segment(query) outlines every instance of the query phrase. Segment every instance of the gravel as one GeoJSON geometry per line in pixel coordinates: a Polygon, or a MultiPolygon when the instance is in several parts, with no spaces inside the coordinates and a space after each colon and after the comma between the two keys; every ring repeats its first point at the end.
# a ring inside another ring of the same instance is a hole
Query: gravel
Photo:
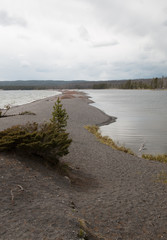
{"type": "MultiPolygon", "coordinates": [[[[2,188],[0,195],[2,197],[1,212],[1,232],[0,239],[58,239],[56,240],[77,239],[78,223],[78,218],[87,221],[90,227],[96,236],[103,236],[103,238],[113,240],[121,239],[126,240],[150,240],[167,239],[167,186],[163,181],[162,176],[167,176],[167,165],[163,163],[151,161],[140,158],[115,150],[101,143],[90,133],[83,126],[98,124],[104,122],[113,120],[101,111],[89,105],[89,100],[81,94],[74,94],[68,99],[62,99],[63,104],[69,115],[69,119],[67,129],[73,141],[70,147],[70,152],[67,156],[63,157],[62,161],[69,163],[72,168],[71,178],[71,182],[67,179],[48,169],[37,162],[25,159],[21,159],[14,155],[0,154],[1,163],[0,168],[1,172],[2,188]],[[12,205],[10,191],[14,187],[19,184],[25,189],[24,194],[16,191],[16,197],[14,205],[12,205]],[[29,172],[26,168],[30,168],[29,172]]],[[[9,114],[17,114],[22,111],[31,111],[37,114],[32,116],[27,115],[18,115],[0,119],[0,130],[18,124],[24,124],[29,121],[43,122],[50,119],[55,98],[49,98],[11,109],[9,114]]]]}

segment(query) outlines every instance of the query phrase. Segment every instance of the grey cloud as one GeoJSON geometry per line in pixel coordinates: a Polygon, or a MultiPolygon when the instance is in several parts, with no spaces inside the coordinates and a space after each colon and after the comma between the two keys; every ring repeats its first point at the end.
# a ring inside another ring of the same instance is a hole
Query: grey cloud
{"type": "Polygon", "coordinates": [[[163,22],[163,25],[167,27],[167,20],[163,22]]]}
{"type": "Polygon", "coordinates": [[[37,0],[41,8],[32,8],[33,0],[28,0],[25,8],[24,1],[13,1],[9,6],[8,1],[3,1],[0,11],[0,26],[2,31],[1,38],[0,59],[1,77],[9,80],[19,78],[23,79],[27,78],[32,79],[85,79],[89,80],[106,79],[120,79],[142,77],[152,77],[155,75],[166,75],[167,71],[167,63],[162,61],[167,59],[167,45],[166,41],[167,33],[166,29],[167,25],[167,7],[166,12],[162,12],[167,4],[165,0],[160,4],[155,0],[151,1],[137,0],[133,1],[129,0],[124,1],[120,0],[98,0],[94,1],[86,0],[72,0],[68,2],[63,0],[59,4],[56,0],[51,0],[49,5],[46,1],[37,0]],[[26,28],[27,22],[21,17],[24,10],[30,28],[26,28]],[[19,26],[19,29],[14,29],[9,26],[19,26]],[[18,51],[24,55],[17,57],[18,51]],[[5,34],[7,26],[9,34],[5,34]],[[10,64],[12,71],[8,71],[10,64]],[[11,62],[10,56],[14,59],[11,62]]]}
{"type": "MultiPolygon", "coordinates": [[[[130,0],[125,1],[119,0],[115,1],[107,0],[105,1],[97,0],[93,2],[92,3],[92,4],[94,8],[94,13],[96,17],[99,24],[108,29],[114,29],[115,32],[123,34],[128,34],[140,36],[142,37],[148,34],[148,27],[150,31],[153,27],[154,30],[154,25],[151,20],[146,14],[142,14],[141,10],[137,11],[137,7],[134,12],[130,6],[130,0]]],[[[142,5],[142,8],[147,8],[148,4],[139,0],[135,2],[138,3],[141,8],[142,5]]],[[[85,0],[88,1],[90,0],[85,0]]]]}
{"type": "Polygon", "coordinates": [[[25,68],[30,67],[31,63],[30,65],[29,61],[25,60],[24,59],[21,63],[21,67],[25,68]]]}
{"type": "Polygon", "coordinates": [[[17,35],[18,39],[26,40],[30,40],[30,37],[23,35],[18,35],[18,37],[17,35]]]}
{"type": "Polygon", "coordinates": [[[120,43],[117,40],[107,41],[96,42],[92,41],[91,37],[86,27],[82,25],[83,26],[80,26],[79,30],[78,28],[79,34],[81,39],[88,42],[91,42],[92,46],[93,47],[98,48],[103,47],[107,47],[117,45],[120,43]]]}
{"type": "Polygon", "coordinates": [[[146,52],[150,52],[155,49],[154,48],[152,45],[151,45],[146,44],[143,48],[144,51],[146,52]]]}
{"type": "Polygon", "coordinates": [[[147,61],[142,61],[128,62],[124,62],[121,61],[113,63],[112,73],[116,76],[117,79],[134,78],[151,78],[155,76],[159,76],[160,77],[164,74],[166,74],[166,64],[147,61]]]}
{"type": "Polygon", "coordinates": [[[102,47],[106,47],[118,45],[120,43],[116,40],[108,42],[103,42],[93,43],[93,47],[97,48],[102,47]]]}
{"type": "Polygon", "coordinates": [[[17,17],[14,16],[14,17],[9,16],[7,12],[6,11],[2,11],[1,9],[0,14],[0,25],[5,26],[18,25],[24,27],[28,26],[27,25],[27,21],[26,23],[25,19],[17,17]]]}
{"type": "Polygon", "coordinates": [[[90,41],[91,37],[90,39],[90,35],[87,29],[85,28],[87,27],[81,26],[80,26],[78,30],[79,32],[79,34],[82,40],[86,41],[90,41]]]}
{"type": "Polygon", "coordinates": [[[55,72],[56,70],[57,69],[43,67],[40,67],[35,69],[37,73],[38,72],[44,73],[55,72]]]}

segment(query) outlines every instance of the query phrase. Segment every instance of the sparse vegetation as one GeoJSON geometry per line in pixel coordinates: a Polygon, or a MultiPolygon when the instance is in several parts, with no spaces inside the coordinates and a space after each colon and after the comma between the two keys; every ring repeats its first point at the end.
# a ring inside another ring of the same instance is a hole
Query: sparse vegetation
{"type": "Polygon", "coordinates": [[[50,163],[56,164],[59,162],[59,158],[64,155],[68,154],[68,148],[72,140],[69,138],[69,134],[65,130],[68,116],[65,110],[62,106],[59,99],[58,99],[54,106],[53,117],[50,122],[42,123],[44,124],[33,123],[29,123],[25,125],[17,125],[0,132],[0,151],[15,151],[23,153],[36,155],[47,161],[52,162],[50,163]],[[60,111],[56,113],[57,109],[60,111]]]}
{"type": "Polygon", "coordinates": [[[78,238],[85,240],[88,240],[88,238],[85,231],[81,229],[79,229],[78,236],[78,238]]]}
{"type": "Polygon", "coordinates": [[[157,182],[160,182],[166,184],[167,182],[167,173],[163,171],[161,171],[161,172],[157,174],[157,180],[156,178],[157,182]]]}
{"type": "Polygon", "coordinates": [[[5,117],[7,112],[9,111],[11,107],[9,103],[8,105],[6,105],[4,106],[4,110],[2,110],[4,111],[0,110],[0,118],[3,117],[5,117]]]}
{"type": "Polygon", "coordinates": [[[97,126],[93,126],[87,125],[89,126],[85,126],[85,130],[86,129],[90,132],[95,135],[100,142],[109,146],[113,148],[114,149],[125,152],[126,153],[128,153],[132,155],[136,155],[132,152],[132,150],[123,146],[120,146],[115,143],[112,139],[107,136],[102,136],[100,132],[99,131],[99,127],[97,126]]]}
{"type": "Polygon", "coordinates": [[[26,111],[19,113],[19,115],[36,115],[36,114],[30,111],[26,111]]]}
{"type": "Polygon", "coordinates": [[[166,154],[156,155],[147,154],[143,154],[142,157],[143,158],[150,160],[159,161],[160,162],[167,163],[167,155],[166,154]]]}
{"type": "Polygon", "coordinates": [[[78,219],[80,228],[78,235],[78,237],[80,237],[82,239],[89,240],[87,239],[102,240],[108,240],[105,237],[100,234],[101,233],[96,232],[96,229],[92,228],[90,224],[86,221],[83,219],[78,219]],[[84,236],[85,234],[85,238],[84,236]]]}

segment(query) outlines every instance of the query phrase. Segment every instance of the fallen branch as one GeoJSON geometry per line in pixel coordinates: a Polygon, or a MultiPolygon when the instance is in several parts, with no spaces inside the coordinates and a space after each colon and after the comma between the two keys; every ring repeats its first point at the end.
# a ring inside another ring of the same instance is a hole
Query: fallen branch
{"type": "Polygon", "coordinates": [[[20,185],[16,185],[21,189],[19,190],[24,191],[23,187],[20,185]]]}
{"type": "Polygon", "coordinates": [[[16,187],[12,189],[11,188],[10,194],[11,192],[11,197],[12,205],[14,202],[14,195],[13,191],[18,189],[18,187],[20,191],[24,191],[24,189],[21,185],[17,185],[17,189],[16,187]]]}
{"type": "Polygon", "coordinates": [[[93,240],[110,240],[104,237],[100,234],[96,232],[95,231],[95,230],[91,228],[88,222],[87,222],[83,219],[78,219],[80,227],[80,229],[81,229],[86,233],[87,237],[92,239],[93,240]]]}
{"type": "Polygon", "coordinates": [[[12,190],[10,191],[12,198],[12,200],[11,198],[13,204],[14,202],[14,195],[12,190]]]}

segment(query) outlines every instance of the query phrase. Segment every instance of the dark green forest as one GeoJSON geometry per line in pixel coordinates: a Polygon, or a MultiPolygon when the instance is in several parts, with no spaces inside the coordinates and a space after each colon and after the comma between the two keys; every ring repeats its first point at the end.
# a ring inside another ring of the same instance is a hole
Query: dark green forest
{"type": "Polygon", "coordinates": [[[20,81],[22,80],[16,81],[0,81],[0,89],[5,90],[35,90],[56,89],[167,89],[167,77],[163,77],[159,78],[155,77],[157,78],[147,79],[138,79],[130,80],[132,79],[124,80],[115,80],[101,81],[103,80],[95,81],[88,81],[84,80],[72,81],[47,80],[32,80],[20,81]]]}

